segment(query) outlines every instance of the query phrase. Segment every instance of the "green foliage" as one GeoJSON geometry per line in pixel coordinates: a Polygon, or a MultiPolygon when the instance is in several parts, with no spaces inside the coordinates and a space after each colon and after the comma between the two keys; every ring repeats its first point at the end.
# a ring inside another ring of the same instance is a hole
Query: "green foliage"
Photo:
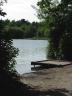
{"type": "Polygon", "coordinates": [[[14,47],[12,45],[12,40],[2,39],[0,39],[0,70],[4,70],[8,72],[14,72],[15,71],[15,67],[14,69],[16,63],[14,58],[17,56],[18,50],[14,47]]]}
{"type": "Polygon", "coordinates": [[[11,38],[15,39],[19,39],[24,37],[24,35],[23,37],[24,33],[22,29],[17,27],[12,27],[8,28],[7,32],[8,32],[11,37],[11,38]]]}
{"type": "Polygon", "coordinates": [[[48,33],[49,49],[47,50],[49,50],[48,54],[50,55],[47,55],[51,58],[58,59],[62,59],[71,60],[72,58],[71,53],[72,55],[72,49],[71,51],[72,47],[72,19],[71,21],[72,17],[72,1],[70,0],[61,0],[61,2],[59,2],[56,0],[42,0],[38,2],[39,10],[39,14],[38,14],[40,17],[41,18],[47,22],[46,24],[48,24],[48,30],[49,28],[48,33]]]}
{"type": "Polygon", "coordinates": [[[45,22],[38,22],[40,23],[36,22],[33,22],[31,23],[27,21],[24,19],[23,19],[16,21],[12,20],[14,21],[11,21],[7,19],[7,20],[2,21],[4,25],[4,30],[3,28],[4,31],[9,33],[12,39],[17,39],[30,38],[37,38],[35,39],[42,38],[46,38],[47,36],[46,32],[48,31],[46,30],[44,30],[46,26],[44,25],[46,25],[45,22]]]}
{"type": "MultiPolygon", "coordinates": [[[[5,30],[5,25],[9,23],[9,21],[7,19],[6,22],[3,21],[3,20],[0,20],[0,72],[4,71],[8,73],[15,73],[16,71],[15,71],[15,64],[16,64],[15,58],[17,56],[18,53],[18,49],[17,49],[13,45],[12,39],[10,37],[9,33],[5,30]],[[5,23],[7,23],[5,24],[5,23]]],[[[1,7],[3,5],[4,1],[6,2],[6,0],[1,0],[1,2],[0,2],[0,14],[2,16],[6,15],[4,14],[5,12],[3,12],[3,10],[1,9],[1,7]]]]}
{"type": "Polygon", "coordinates": [[[1,26],[0,31],[0,70],[4,70],[8,72],[12,72],[11,73],[15,72],[15,63],[16,65],[15,57],[16,57],[18,53],[18,49],[16,49],[13,45],[13,43],[9,33],[4,31],[4,23],[1,19],[0,22],[0,28],[1,26]]]}
{"type": "Polygon", "coordinates": [[[0,15],[3,16],[7,15],[5,14],[7,13],[3,12],[3,9],[1,7],[2,6],[4,5],[2,4],[7,2],[7,0],[0,0],[0,15]]]}

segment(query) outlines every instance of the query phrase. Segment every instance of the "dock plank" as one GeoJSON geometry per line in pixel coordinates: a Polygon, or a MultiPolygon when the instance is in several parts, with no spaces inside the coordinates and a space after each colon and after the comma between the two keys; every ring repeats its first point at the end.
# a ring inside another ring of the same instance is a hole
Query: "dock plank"
{"type": "Polygon", "coordinates": [[[63,66],[72,64],[72,61],[68,61],[58,60],[43,60],[45,61],[41,61],[31,62],[31,65],[34,65],[35,68],[35,65],[46,66],[52,66],[50,67],[55,66],[63,66]]]}

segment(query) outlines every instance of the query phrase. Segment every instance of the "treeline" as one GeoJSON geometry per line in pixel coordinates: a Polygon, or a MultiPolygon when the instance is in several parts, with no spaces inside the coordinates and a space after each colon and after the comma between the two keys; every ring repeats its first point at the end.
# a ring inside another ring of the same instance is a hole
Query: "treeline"
{"type": "Polygon", "coordinates": [[[4,32],[8,34],[9,34],[12,39],[18,39],[31,38],[36,39],[43,38],[43,39],[47,38],[47,34],[45,33],[47,33],[44,28],[44,23],[43,22],[39,22],[38,24],[38,22],[34,22],[30,23],[31,22],[24,20],[26,19],[23,19],[16,21],[15,20],[11,21],[7,19],[8,20],[0,20],[2,25],[3,25],[4,29],[4,32]]]}
{"type": "Polygon", "coordinates": [[[71,60],[72,62],[72,0],[40,0],[37,4],[39,8],[39,11],[38,16],[47,23],[46,24],[46,25],[49,31],[48,32],[48,44],[49,42],[48,49],[48,58],[52,59],[56,59],[59,60],[57,59],[66,60],[71,60]]]}

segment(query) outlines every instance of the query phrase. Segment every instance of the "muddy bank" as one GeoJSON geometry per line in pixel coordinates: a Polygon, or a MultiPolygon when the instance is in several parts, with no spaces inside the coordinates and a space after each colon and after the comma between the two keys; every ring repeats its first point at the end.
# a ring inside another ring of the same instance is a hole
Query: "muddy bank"
{"type": "MultiPolygon", "coordinates": [[[[26,84],[35,90],[42,92],[48,92],[50,91],[55,92],[53,91],[58,92],[60,91],[66,93],[64,94],[69,94],[67,95],[48,95],[51,96],[72,96],[72,92],[71,94],[72,90],[72,65],[70,65],[60,68],[52,68],[48,69],[40,70],[39,71],[27,74],[23,74],[21,77],[20,81],[25,84],[26,84]]],[[[46,96],[45,94],[44,96],[46,96]]]]}

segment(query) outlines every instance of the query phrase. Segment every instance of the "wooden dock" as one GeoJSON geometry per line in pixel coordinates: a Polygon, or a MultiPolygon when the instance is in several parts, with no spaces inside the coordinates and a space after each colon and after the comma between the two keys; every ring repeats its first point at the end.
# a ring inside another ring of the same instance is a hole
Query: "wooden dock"
{"type": "Polygon", "coordinates": [[[68,61],[58,60],[45,60],[41,61],[31,62],[31,65],[33,65],[35,69],[36,65],[38,65],[44,67],[52,68],[53,67],[59,67],[63,66],[70,65],[72,64],[72,61],[68,61]]]}

